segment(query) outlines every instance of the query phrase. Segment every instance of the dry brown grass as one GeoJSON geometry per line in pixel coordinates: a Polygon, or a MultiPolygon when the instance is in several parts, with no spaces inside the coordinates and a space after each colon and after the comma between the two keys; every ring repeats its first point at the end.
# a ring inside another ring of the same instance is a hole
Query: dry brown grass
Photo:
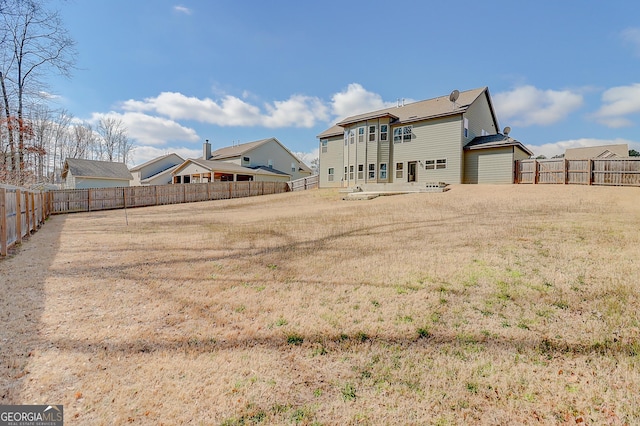
{"type": "Polygon", "coordinates": [[[383,197],[369,201],[342,201],[336,191],[322,190],[243,199],[135,209],[115,211],[54,217],[10,258],[0,261],[1,350],[0,404],[64,403],[66,424],[372,424],[634,424],[640,416],[640,292],[640,188],[522,186],[455,186],[446,193],[383,197]]]}

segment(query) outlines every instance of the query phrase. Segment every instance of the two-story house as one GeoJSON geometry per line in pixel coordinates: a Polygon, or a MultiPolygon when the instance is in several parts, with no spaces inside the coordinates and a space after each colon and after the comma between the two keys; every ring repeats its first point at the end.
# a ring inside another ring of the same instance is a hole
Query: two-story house
{"type": "Polygon", "coordinates": [[[449,95],[408,104],[400,103],[393,107],[348,117],[318,135],[320,142],[319,172],[320,178],[320,187],[353,187],[364,184],[389,184],[400,183],[418,186],[432,182],[459,183],[513,183],[515,160],[529,158],[533,153],[518,141],[500,133],[488,88],[484,87],[462,92],[454,91],[449,95]]]}

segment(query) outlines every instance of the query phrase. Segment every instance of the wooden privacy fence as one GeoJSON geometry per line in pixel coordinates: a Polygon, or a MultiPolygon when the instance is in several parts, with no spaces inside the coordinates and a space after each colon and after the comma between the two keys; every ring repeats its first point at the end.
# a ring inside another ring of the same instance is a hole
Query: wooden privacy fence
{"type": "Polygon", "coordinates": [[[619,158],[601,159],[569,160],[561,158],[541,160],[533,159],[516,161],[514,182],[521,184],[571,184],[625,186],[640,186],[640,158],[619,158]]]}
{"type": "Polygon", "coordinates": [[[319,175],[312,175],[312,176],[292,181],[289,182],[289,187],[291,191],[299,191],[318,188],[319,186],[319,175]]]}
{"type": "Polygon", "coordinates": [[[238,181],[234,182],[217,182],[162,185],[72,190],[57,190],[51,191],[51,214],[94,211],[114,209],[173,204],[202,201],[237,198],[282,193],[289,191],[288,182],[269,182],[238,181]]]}
{"type": "Polygon", "coordinates": [[[0,185],[0,256],[6,256],[9,248],[16,244],[21,243],[23,238],[31,233],[36,231],[44,222],[50,213],[50,193],[32,190],[6,185],[0,185]]]}

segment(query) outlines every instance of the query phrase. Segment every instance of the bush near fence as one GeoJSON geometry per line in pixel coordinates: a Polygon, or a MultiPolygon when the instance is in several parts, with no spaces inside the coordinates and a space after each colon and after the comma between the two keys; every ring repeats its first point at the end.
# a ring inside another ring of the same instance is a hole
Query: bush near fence
{"type": "Polygon", "coordinates": [[[235,198],[282,193],[291,191],[287,182],[267,182],[237,181],[235,182],[217,182],[125,187],[92,189],[68,190],[57,190],[51,191],[51,213],[56,214],[149,206],[235,198]]]}
{"type": "Polygon", "coordinates": [[[551,159],[538,160],[532,159],[516,161],[514,183],[527,184],[571,184],[594,185],[627,186],[640,186],[640,158],[628,158],[590,159],[583,160],[551,159]]]}
{"type": "Polygon", "coordinates": [[[50,214],[50,193],[40,191],[0,184],[0,256],[7,256],[9,248],[22,242],[23,238],[36,231],[44,222],[50,214]]]}

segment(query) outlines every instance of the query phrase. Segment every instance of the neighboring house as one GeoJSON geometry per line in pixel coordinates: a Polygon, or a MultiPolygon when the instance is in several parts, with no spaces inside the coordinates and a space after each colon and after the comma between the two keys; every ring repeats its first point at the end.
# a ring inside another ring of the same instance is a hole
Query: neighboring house
{"type": "Polygon", "coordinates": [[[625,157],[629,157],[629,149],[627,144],[612,144],[610,145],[597,146],[578,148],[572,148],[566,149],[564,158],[568,160],[573,160],[600,159],[625,157]]]}
{"type": "Polygon", "coordinates": [[[125,163],[68,158],[65,162],[61,176],[63,180],[63,189],[109,188],[116,187],[128,187],[133,177],[125,163]]]}
{"type": "Polygon", "coordinates": [[[198,159],[189,159],[172,171],[173,183],[189,183],[219,181],[287,181],[294,180],[312,175],[311,169],[302,162],[275,138],[271,138],[222,148],[212,152],[211,145],[208,141],[203,144],[203,157],[198,159]]]}
{"type": "Polygon", "coordinates": [[[171,153],[151,160],[147,162],[134,167],[130,169],[133,177],[132,186],[149,185],[157,185],[172,184],[172,172],[180,165],[184,162],[184,159],[175,153],[171,153]]]}
{"type": "Polygon", "coordinates": [[[279,140],[273,137],[271,138],[236,145],[219,149],[211,153],[207,159],[211,160],[220,161],[231,162],[240,166],[251,168],[264,167],[277,170],[291,176],[291,181],[310,176],[312,174],[312,170],[287,149],[279,140]]]}
{"type": "Polygon", "coordinates": [[[246,168],[229,162],[198,159],[187,159],[184,163],[179,166],[172,172],[173,178],[173,183],[195,183],[235,181],[278,181],[287,182],[291,179],[289,175],[278,171],[260,167],[253,169],[246,168]]]}
{"type": "Polygon", "coordinates": [[[484,87],[463,92],[455,91],[450,95],[408,104],[400,103],[394,107],[348,117],[318,135],[320,142],[319,174],[321,187],[352,187],[363,184],[407,184],[418,185],[438,182],[453,183],[513,183],[515,160],[528,158],[533,154],[523,144],[498,132],[499,126],[488,89],[484,87]]]}

